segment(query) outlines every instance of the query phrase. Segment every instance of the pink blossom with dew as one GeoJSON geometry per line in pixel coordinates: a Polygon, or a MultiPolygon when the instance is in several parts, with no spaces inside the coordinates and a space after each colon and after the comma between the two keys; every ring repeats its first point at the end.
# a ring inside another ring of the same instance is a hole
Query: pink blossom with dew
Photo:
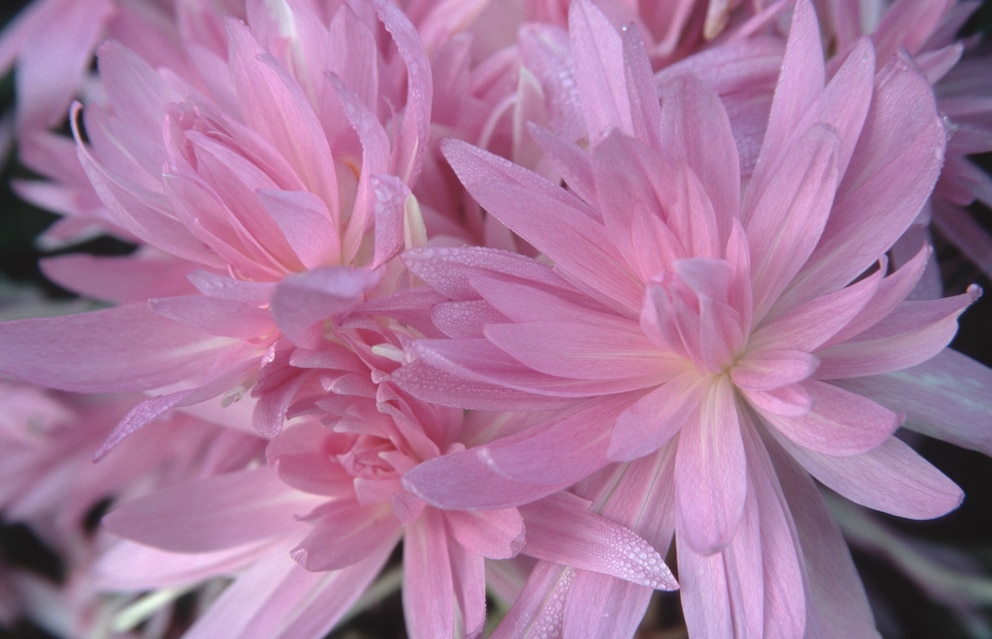
{"type": "Polygon", "coordinates": [[[219,428],[178,412],[123,442],[108,464],[92,464],[92,454],[135,401],[133,397],[72,396],[7,382],[0,384],[3,410],[0,419],[0,472],[6,479],[0,491],[0,505],[5,523],[27,525],[39,539],[65,562],[67,573],[58,583],[30,573],[14,573],[11,584],[22,604],[20,614],[57,636],[159,637],[171,620],[171,601],[198,585],[199,579],[184,583],[178,591],[160,593],[161,602],[140,617],[148,623],[139,635],[117,628],[133,606],[144,609],[138,602],[140,591],[108,593],[94,580],[92,570],[120,541],[107,538],[99,529],[91,531],[88,519],[102,503],[133,498],[196,474],[206,475],[227,472],[259,458],[265,442],[259,437],[219,428]]]}
{"type": "MultiPolygon", "coordinates": [[[[588,511],[586,500],[565,493],[519,508],[444,511],[430,506],[401,488],[402,473],[416,464],[448,450],[460,450],[462,411],[426,406],[381,384],[372,398],[347,401],[333,395],[318,403],[327,411],[322,424],[313,419],[290,426],[268,446],[268,466],[176,486],[121,506],[104,521],[111,532],[170,552],[201,553],[229,552],[277,535],[283,542],[266,548],[254,561],[267,564],[289,555],[304,568],[288,572],[280,589],[254,587],[255,623],[263,623],[264,636],[319,637],[328,630],[369,583],[402,535],[404,542],[404,606],[410,635],[427,637],[480,636],[485,620],[485,559],[508,559],[520,553],[611,575],[650,588],[675,588],[675,582],[657,552],[645,541],[622,526],[588,511]],[[302,580],[309,583],[305,616],[298,597],[281,590],[303,588],[302,580]],[[277,613],[286,606],[296,607],[287,619],[277,613]]],[[[252,636],[241,618],[240,599],[254,579],[255,568],[249,568],[187,636],[208,637],[222,627],[231,636],[252,636]]]]}
{"type": "Polygon", "coordinates": [[[934,87],[939,112],[946,118],[948,137],[943,170],[934,190],[931,205],[921,213],[921,225],[931,225],[987,274],[992,274],[992,237],[965,207],[977,201],[987,207],[992,206],[992,179],[972,162],[970,157],[992,151],[992,83],[987,72],[988,51],[980,46],[977,36],[961,39],[959,34],[968,19],[979,7],[981,3],[944,1],[923,3],[909,1],[879,2],[872,0],[845,0],[823,3],[828,20],[825,24],[826,51],[835,67],[841,57],[862,34],[869,34],[878,48],[878,65],[882,66],[892,56],[903,50],[911,54],[934,87]]]}
{"type": "MultiPolygon", "coordinates": [[[[939,354],[954,335],[957,317],[979,293],[922,302],[904,302],[928,259],[926,249],[899,270],[889,272],[884,254],[900,237],[928,198],[941,166],[945,135],[927,79],[905,57],[895,57],[877,71],[870,41],[861,39],[828,83],[814,14],[808,2],[797,3],[763,142],[752,174],[744,180],[729,117],[715,94],[693,77],[680,77],[661,89],[660,104],[634,31],[617,33],[590,2],[576,2],[570,12],[571,42],[590,147],[588,153],[536,128],[533,133],[564,176],[568,191],[464,143],[448,142],[445,153],[466,187],[483,206],[545,255],[555,266],[480,249],[426,249],[405,256],[409,269],[451,301],[435,306],[435,318],[461,313],[457,327],[437,323],[453,339],[416,341],[410,350],[415,360],[392,377],[422,398],[468,408],[530,408],[568,398],[607,414],[571,422],[570,436],[555,421],[425,463],[407,474],[404,485],[431,504],[465,508],[480,500],[494,507],[507,483],[529,483],[536,499],[614,462],[628,462],[658,449],[670,451],[683,603],[691,631],[708,636],[799,636],[839,610],[843,582],[814,577],[814,554],[847,556],[835,533],[807,532],[825,519],[820,506],[802,507],[814,489],[794,487],[807,472],[854,501],[903,517],[934,518],[958,506],[961,490],[892,435],[904,419],[888,401],[846,390],[841,385],[918,366],[939,354]],[[456,468],[466,479],[456,488],[443,480],[456,468]],[[553,440],[557,453],[551,460],[541,451],[553,440]]],[[[852,622],[872,626],[863,599],[852,622]]],[[[520,491],[502,503],[526,501],[520,491]]]]}
{"type": "MultiPolygon", "coordinates": [[[[141,391],[157,393],[125,417],[107,447],[166,411],[223,395],[228,404],[250,390],[260,397],[254,416],[259,431],[271,435],[279,431],[295,395],[317,376],[291,366],[291,351],[320,344],[322,321],[350,310],[384,280],[387,261],[423,234],[417,206],[409,191],[423,164],[429,132],[431,81],[427,59],[411,23],[389,2],[342,4],[326,22],[305,3],[250,4],[247,25],[231,16],[202,32],[188,28],[183,41],[194,67],[156,68],[119,42],[104,43],[99,56],[104,102],[86,107],[83,118],[89,143],[79,142],[79,159],[114,224],[149,248],[134,257],[111,259],[72,257],[48,262],[45,271],[63,286],[129,304],[93,313],[4,324],[4,340],[19,346],[3,352],[1,368],[25,380],[82,392],[141,391]],[[150,299],[139,292],[153,277],[158,279],[144,291],[172,296],[150,299]],[[135,279],[120,278],[120,269],[132,266],[135,279]]],[[[195,16],[200,12],[189,7],[179,18],[195,16]]]]}

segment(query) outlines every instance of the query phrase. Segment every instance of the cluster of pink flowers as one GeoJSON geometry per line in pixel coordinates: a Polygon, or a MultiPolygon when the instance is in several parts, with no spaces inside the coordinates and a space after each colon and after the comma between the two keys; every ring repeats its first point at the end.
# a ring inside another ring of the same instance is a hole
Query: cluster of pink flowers
{"type": "MultiPolygon", "coordinates": [[[[183,637],[319,639],[392,582],[400,582],[410,637],[633,637],[655,590],[678,590],[691,638],[876,638],[869,602],[820,485],[862,506],[913,520],[938,517],[958,507],[963,492],[894,433],[905,427],[992,455],[992,371],[947,347],[979,289],[944,297],[928,238],[931,224],[992,275],[992,240],[965,207],[976,200],[992,205],[992,181],[967,156],[992,150],[992,78],[975,40],[956,37],[976,4],[949,0],[677,0],[35,0],[0,36],[0,69],[15,68],[17,102],[4,127],[33,176],[13,184],[21,198],[63,216],[40,240],[47,247],[67,247],[99,233],[136,245],[130,255],[110,257],[63,251],[41,263],[47,278],[95,303],[83,313],[42,306],[46,316],[0,322],[0,511],[5,522],[25,522],[67,562],[67,578],[58,587],[11,567],[0,572],[0,623],[24,614],[59,636],[158,638],[176,630],[175,600],[189,595],[197,605],[183,637]],[[487,616],[487,591],[505,614],[487,616]],[[110,504],[95,531],[87,519],[110,504]],[[402,545],[401,573],[388,559],[402,545]]],[[[0,308],[3,317],[27,314],[13,299],[0,308]]]]}

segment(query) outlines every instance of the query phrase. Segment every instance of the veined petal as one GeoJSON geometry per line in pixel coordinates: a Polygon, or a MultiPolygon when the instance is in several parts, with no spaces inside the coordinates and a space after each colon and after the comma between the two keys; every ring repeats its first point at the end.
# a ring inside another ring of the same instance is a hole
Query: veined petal
{"type": "Polygon", "coordinates": [[[807,610],[809,603],[805,594],[805,560],[791,512],[784,495],[790,486],[782,484],[768,454],[766,447],[755,428],[749,426],[744,432],[749,464],[749,490],[753,492],[760,522],[759,533],[760,537],[761,573],[763,580],[763,630],[760,636],[772,639],[788,639],[801,636],[806,625],[807,610]]]}
{"type": "MultiPolygon", "coordinates": [[[[673,164],[685,164],[698,180],[712,205],[712,211],[707,218],[691,220],[712,235],[712,241],[718,246],[724,246],[730,230],[728,221],[738,217],[741,199],[740,175],[741,171],[737,148],[727,113],[717,93],[692,75],[686,75],[661,85],[661,139],[656,148],[663,150],[673,164]]],[[[716,256],[716,253],[705,252],[706,244],[694,243],[690,255],[695,256],[716,256]]]]}
{"type": "Polygon", "coordinates": [[[819,360],[807,352],[795,350],[761,350],[750,352],[740,359],[731,371],[731,379],[736,386],[750,390],[765,391],[789,384],[800,382],[812,376],[819,364],[819,360]]]}
{"type": "Polygon", "coordinates": [[[942,121],[937,115],[931,86],[908,59],[897,56],[876,76],[874,96],[861,135],[847,171],[838,188],[835,202],[821,240],[806,265],[784,294],[790,299],[805,300],[833,290],[855,279],[896,242],[919,212],[931,192],[943,161],[946,135],[942,121]]]}
{"type": "Polygon", "coordinates": [[[848,639],[852,637],[877,637],[872,613],[862,583],[840,530],[824,503],[821,493],[807,474],[774,442],[770,442],[767,446],[795,524],[806,567],[806,635],[816,639],[848,639]]]}
{"type": "Polygon", "coordinates": [[[0,372],[14,378],[48,387],[79,392],[123,392],[154,389],[185,380],[202,372],[205,361],[210,361],[227,349],[238,347],[238,340],[217,337],[155,314],[143,303],[65,316],[10,321],[0,324],[0,372]]]}
{"type": "MultiPolygon", "coordinates": [[[[812,253],[818,242],[829,217],[838,181],[837,155],[839,150],[839,142],[836,132],[823,124],[813,127],[786,151],[761,193],[754,194],[751,212],[745,224],[750,247],[751,274],[754,291],[754,319],[760,322],[812,253]]],[[[753,183],[749,188],[749,194],[756,188],[753,183]]]]}
{"type": "Polygon", "coordinates": [[[593,144],[597,143],[605,133],[614,128],[632,136],[631,107],[627,91],[623,45],[620,35],[597,6],[587,0],[579,0],[571,4],[568,15],[568,23],[577,84],[588,136],[593,144]]]}
{"type": "Polygon", "coordinates": [[[870,398],[882,405],[907,414],[906,427],[953,444],[992,455],[992,394],[992,370],[953,350],[945,349],[933,358],[914,367],[877,376],[838,380],[835,385],[870,398]],[[951,398],[947,401],[935,401],[935,398],[951,398]]]}
{"type": "Polygon", "coordinates": [[[114,534],[166,550],[184,552],[206,552],[224,549],[294,531],[302,531],[303,525],[294,517],[313,507],[319,498],[301,493],[282,483],[272,469],[260,468],[175,484],[151,494],[122,504],[103,519],[103,525],[114,534]]]}
{"type": "Polygon", "coordinates": [[[893,515],[914,519],[930,519],[944,515],[957,507],[963,499],[963,493],[959,487],[906,444],[895,437],[890,437],[877,447],[862,454],[842,457],[827,455],[799,447],[784,439],[780,439],[783,446],[807,471],[834,491],[861,505],[893,515]]]}
{"type": "Polygon", "coordinates": [[[799,417],[808,414],[812,407],[813,401],[810,395],[801,382],[778,387],[764,391],[758,391],[740,387],[740,391],[752,406],[761,414],[771,414],[783,417],[799,417]]]}
{"type": "Polygon", "coordinates": [[[603,240],[603,230],[586,204],[568,192],[540,177],[499,157],[456,140],[446,140],[442,147],[444,154],[467,189],[482,205],[511,229],[536,247],[554,262],[557,271],[604,303],[619,303],[623,309],[639,309],[642,285],[613,245],[603,240]]]}
{"type": "Polygon", "coordinates": [[[288,544],[273,549],[237,578],[196,622],[185,636],[191,639],[214,639],[221,636],[236,639],[287,639],[324,636],[347,611],[380,571],[389,554],[389,550],[358,559],[357,563],[340,571],[317,573],[306,571],[288,557],[288,544]]]}
{"type": "Polygon", "coordinates": [[[493,280],[526,282],[529,286],[546,290],[575,294],[574,290],[545,264],[515,253],[484,247],[467,247],[459,248],[436,247],[432,248],[407,250],[401,258],[410,271],[439,293],[455,300],[469,300],[478,298],[479,294],[472,283],[478,276],[487,276],[493,280]]]}
{"type": "Polygon", "coordinates": [[[382,273],[376,271],[339,267],[323,267],[301,274],[288,277],[278,284],[273,292],[271,306],[272,316],[283,333],[300,346],[317,348],[322,340],[321,330],[314,330],[314,325],[341,315],[355,308],[364,298],[365,294],[379,282],[382,273]]]}
{"type": "Polygon", "coordinates": [[[448,551],[449,540],[445,531],[442,513],[428,508],[419,520],[409,525],[404,536],[404,586],[402,590],[405,616],[410,635],[414,637],[435,637],[439,639],[455,637],[454,621],[452,572],[448,551]]]}
{"type": "Polygon", "coordinates": [[[607,464],[606,451],[610,427],[632,398],[624,396],[591,400],[557,413],[535,426],[485,445],[431,459],[408,471],[404,476],[404,487],[432,505],[444,508],[469,509],[495,509],[516,506],[552,493],[587,477],[607,464]],[[549,457],[545,452],[554,449],[556,454],[549,457]]]}
{"type": "Polygon", "coordinates": [[[703,397],[706,382],[693,370],[677,376],[651,391],[622,413],[616,422],[610,438],[609,458],[614,461],[629,461],[646,455],[656,450],[673,438],[696,410],[703,397]]]}
{"type": "MultiPolygon", "coordinates": [[[[786,148],[786,142],[823,89],[825,82],[825,72],[820,34],[812,3],[807,0],[797,2],[793,14],[778,81],[775,91],[765,137],[757,164],[776,164],[781,154],[786,148]]],[[[747,215],[743,219],[747,223],[747,215]]]]}
{"type": "Polygon", "coordinates": [[[813,299],[794,307],[782,310],[781,314],[777,314],[779,309],[774,309],[765,323],[753,332],[748,342],[750,349],[794,349],[811,353],[843,329],[873,300],[882,279],[883,269],[879,268],[876,272],[860,281],[844,288],[813,299]]]}
{"type": "Polygon", "coordinates": [[[556,322],[527,322],[511,324],[492,324],[484,328],[484,335],[498,347],[531,368],[546,374],[577,379],[607,379],[664,377],[682,362],[658,350],[632,322],[628,327],[618,323],[611,327],[560,321],[556,322]]]}
{"type": "Polygon", "coordinates": [[[746,461],[734,391],[729,378],[722,376],[712,382],[699,405],[680,432],[675,467],[676,494],[678,518],[678,534],[695,552],[706,555],[719,551],[733,538],[741,518],[747,491],[746,461]]]}
{"type": "Polygon", "coordinates": [[[628,529],[588,510],[588,502],[570,493],[561,492],[535,503],[521,506],[528,537],[522,553],[548,561],[603,573],[657,589],[672,590],[677,588],[677,583],[661,557],[648,543],[628,529]]]}
{"type": "Polygon", "coordinates": [[[814,402],[808,414],[800,416],[788,417],[760,411],[763,417],[777,430],[797,445],[828,455],[845,456],[863,453],[877,447],[898,428],[902,420],[899,415],[862,396],[848,392],[830,384],[811,379],[802,383],[814,402]]]}
{"type": "Polygon", "coordinates": [[[933,357],[946,347],[957,331],[957,318],[970,304],[977,300],[981,292],[976,286],[971,286],[966,294],[935,300],[907,301],[898,306],[888,317],[844,343],[831,346],[815,351],[822,364],[816,373],[819,379],[839,379],[875,375],[916,365],[933,357]]]}
{"type": "Polygon", "coordinates": [[[399,533],[400,524],[388,502],[371,506],[364,506],[351,499],[323,503],[305,517],[315,526],[291,552],[291,557],[309,571],[325,571],[339,569],[352,565],[363,557],[380,554],[384,548],[394,546],[399,533]]]}

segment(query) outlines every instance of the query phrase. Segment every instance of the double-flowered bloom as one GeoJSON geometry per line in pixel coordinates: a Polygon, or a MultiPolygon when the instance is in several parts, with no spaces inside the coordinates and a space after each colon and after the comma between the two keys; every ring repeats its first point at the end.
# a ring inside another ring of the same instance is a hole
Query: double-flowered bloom
{"type": "Polygon", "coordinates": [[[38,51],[28,36],[54,32],[44,19],[65,3],[45,0],[0,40],[0,66],[19,56],[21,155],[44,179],[18,184],[24,197],[65,214],[46,241],[72,242],[97,229],[138,245],[128,257],[61,256],[43,263],[50,279],[110,309],[0,323],[0,372],[20,381],[0,386],[11,398],[0,468],[20,478],[0,493],[3,515],[53,529],[52,545],[74,539],[74,632],[128,632],[155,611],[168,624],[168,609],[135,597],[143,590],[162,604],[190,591],[212,604],[186,631],[185,637],[323,637],[369,589],[389,583],[389,557],[402,542],[404,610],[411,637],[481,636],[486,626],[486,588],[511,605],[493,637],[632,636],[654,591],[680,588],[688,631],[696,637],[873,637],[874,621],[853,563],[814,479],[857,504],[910,519],[937,518],[959,505],[963,492],[893,433],[904,426],[990,453],[988,369],[946,348],[979,289],[941,299],[924,275],[934,257],[920,230],[928,215],[981,196],[988,183],[964,158],[984,145],[982,85],[965,70],[949,73],[965,48],[950,35],[967,13],[942,4],[924,29],[900,1],[876,25],[843,2],[782,1],[742,7],[726,1],[654,3],[246,0],[93,2],[87,20],[71,28],[72,82],[55,86],[29,76],[38,51]],[[95,538],[78,535],[85,514],[65,505],[66,476],[46,469],[78,464],[82,453],[100,461],[78,484],[86,503],[114,502],[95,538]],[[73,93],[87,99],[68,113],[75,142],[48,131],[73,93]],[[933,405],[952,391],[961,401],[940,416],[933,405]],[[662,560],[675,539],[678,583],[662,560]],[[80,80],[88,55],[96,49],[98,74],[80,80]],[[93,394],[71,402],[42,388],[93,394]],[[111,590],[127,594],[108,613],[111,590]]]}

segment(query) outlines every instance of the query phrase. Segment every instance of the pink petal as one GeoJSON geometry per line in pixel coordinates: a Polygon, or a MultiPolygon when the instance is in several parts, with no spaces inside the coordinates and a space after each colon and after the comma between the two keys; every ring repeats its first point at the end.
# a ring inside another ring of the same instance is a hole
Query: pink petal
{"type": "Polygon", "coordinates": [[[494,324],[484,327],[484,334],[493,344],[530,368],[549,375],[581,379],[615,379],[626,378],[646,380],[664,375],[680,363],[658,350],[633,323],[625,325],[618,322],[611,327],[560,321],[556,322],[528,322],[509,324],[494,324]]]}
{"type": "Polygon", "coordinates": [[[173,553],[132,542],[121,540],[100,556],[93,568],[93,583],[96,588],[121,591],[137,591],[176,586],[181,587],[188,584],[212,578],[219,574],[230,573],[248,564],[260,554],[272,548],[270,543],[254,544],[204,553],[173,553]]]}
{"type": "Polygon", "coordinates": [[[12,377],[44,386],[79,392],[121,392],[153,389],[184,380],[203,371],[203,363],[237,345],[236,341],[203,333],[195,329],[161,317],[150,311],[145,304],[134,304],[110,309],[65,316],[12,321],[0,324],[0,340],[5,346],[0,352],[0,371],[12,377]]]}
{"type": "MultiPolygon", "coordinates": [[[[905,263],[894,273],[882,279],[870,303],[865,305],[858,314],[828,341],[824,345],[840,344],[856,336],[884,319],[902,302],[910,296],[927,267],[932,249],[926,244],[909,262],[905,263]]],[[[885,271],[886,261],[883,259],[879,272],[885,271]]]]}
{"type": "Polygon", "coordinates": [[[737,363],[731,371],[731,379],[736,386],[750,390],[765,391],[802,381],[812,376],[820,361],[814,356],[803,351],[791,350],[761,350],[759,351],[746,353],[737,363]]]}
{"type": "Polygon", "coordinates": [[[282,66],[260,46],[246,26],[231,18],[227,22],[228,57],[233,81],[245,123],[278,149],[291,164],[310,192],[315,194],[327,203],[337,202],[338,193],[334,171],[326,170],[334,164],[323,129],[302,89],[282,66]]]}
{"type": "Polygon", "coordinates": [[[288,549],[283,545],[272,550],[235,580],[185,634],[188,639],[215,639],[220,636],[235,639],[288,639],[325,636],[350,608],[379,572],[388,557],[388,551],[360,558],[357,563],[343,570],[330,573],[314,573],[305,570],[289,558],[288,549]]]}
{"type": "Polygon", "coordinates": [[[992,421],[992,370],[960,353],[947,348],[933,358],[914,367],[877,376],[837,381],[836,385],[872,399],[882,405],[908,414],[905,427],[954,444],[992,455],[992,430],[988,426],[992,421]]]}
{"type": "Polygon", "coordinates": [[[406,251],[401,258],[411,272],[441,294],[456,300],[476,299],[480,296],[473,284],[477,277],[488,275],[491,280],[509,281],[523,281],[532,287],[556,291],[575,291],[556,274],[544,264],[522,255],[483,247],[461,248],[431,248],[406,251]]]}
{"type": "Polygon", "coordinates": [[[114,4],[105,0],[96,1],[47,3],[49,7],[58,8],[58,15],[51,15],[47,21],[37,25],[37,30],[23,47],[18,58],[16,83],[18,131],[24,132],[33,129],[46,129],[57,125],[65,115],[71,100],[83,82],[86,71],[91,63],[93,51],[103,36],[106,22],[114,10],[114,4]]]}
{"type": "Polygon", "coordinates": [[[678,588],[677,583],[661,557],[648,543],[628,529],[608,519],[599,516],[587,510],[587,501],[570,494],[562,492],[520,508],[527,529],[527,539],[523,553],[547,561],[603,573],[638,584],[658,589],[671,590],[678,588]]]}
{"type": "Polygon", "coordinates": [[[255,194],[259,201],[277,225],[303,266],[307,268],[313,268],[325,264],[340,262],[340,239],[327,206],[324,201],[311,192],[265,189],[259,189],[255,194]]]}
{"type": "Polygon", "coordinates": [[[519,637],[563,637],[563,613],[568,602],[572,583],[576,572],[574,568],[562,566],[548,562],[538,562],[531,572],[524,588],[503,620],[492,635],[492,639],[515,639],[519,637]]]}
{"type": "Polygon", "coordinates": [[[256,338],[273,334],[275,327],[270,313],[256,304],[210,298],[200,295],[192,295],[148,300],[148,307],[157,314],[214,335],[247,339],[256,338]]]}
{"type": "Polygon", "coordinates": [[[687,626],[692,632],[704,637],[736,637],[733,614],[731,608],[730,595],[737,585],[729,583],[722,551],[709,556],[701,555],[692,549],[683,535],[679,534],[676,538],[676,543],[683,612],[687,626]]]}
{"type": "Polygon", "coordinates": [[[750,428],[745,433],[750,473],[749,489],[755,494],[759,520],[761,567],[763,582],[763,637],[786,639],[802,636],[806,623],[808,601],[805,596],[805,560],[790,509],[783,494],[790,486],[781,483],[764,444],[755,430],[750,428]]]}
{"type": "Polygon", "coordinates": [[[458,544],[449,544],[448,550],[452,567],[452,584],[454,592],[454,600],[457,607],[458,615],[462,620],[466,638],[471,639],[481,636],[485,627],[487,602],[486,564],[483,557],[458,544]]]}
{"type": "MultiPolygon", "coordinates": [[[[715,92],[693,76],[683,76],[661,86],[661,139],[658,147],[672,163],[684,163],[698,179],[717,214],[713,220],[693,220],[698,228],[712,225],[720,228],[713,239],[722,247],[730,231],[727,221],[738,216],[741,201],[740,164],[737,149],[725,107],[715,92]]],[[[699,257],[717,255],[700,250],[696,243],[690,254],[699,257]]]]}
{"type": "Polygon", "coordinates": [[[876,272],[860,281],[838,290],[783,310],[781,314],[776,314],[777,308],[771,312],[773,319],[767,318],[765,323],[754,331],[749,340],[749,348],[756,350],[767,348],[776,350],[791,349],[812,352],[840,332],[872,302],[882,279],[883,273],[880,267],[876,272]]]}
{"type": "Polygon", "coordinates": [[[796,3],[770,115],[761,153],[758,160],[759,164],[777,163],[773,153],[779,154],[787,148],[785,142],[797,129],[801,119],[810,108],[824,87],[825,75],[819,28],[812,3],[806,0],[796,3]]]}
{"type": "Polygon", "coordinates": [[[611,435],[608,456],[612,461],[630,461],[655,451],[674,437],[697,408],[702,398],[703,383],[697,371],[690,371],[668,381],[651,391],[622,413],[617,420],[611,435]]]}
{"type": "Polygon", "coordinates": [[[194,267],[188,262],[180,260],[134,257],[103,257],[84,254],[71,254],[40,260],[40,267],[47,278],[68,289],[87,297],[123,304],[146,300],[152,297],[166,297],[193,293],[187,277],[194,267]]]}
{"type": "Polygon", "coordinates": [[[351,311],[363,300],[366,293],[377,285],[382,274],[375,271],[342,267],[321,267],[302,274],[288,277],[277,285],[272,295],[271,312],[274,320],[284,334],[300,346],[318,348],[323,340],[321,329],[316,324],[351,311]]]}
{"type": "Polygon", "coordinates": [[[632,136],[631,108],[625,80],[623,43],[615,28],[595,5],[587,0],[579,0],[571,5],[569,12],[569,31],[577,85],[590,144],[594,145],[611,129],[618,129],[632,136]]]}
{"type": "Polygon", "coordinates": [[[390,173],[409,183],[417,177],[425,160],[431,131],[430,126],[431,120],[430,115],[433,97],[433,87],[429,61],[421,40],[415,28],[401,10],[392,3],[384,0],[373,0],[379,17],[396,44],[399,54],[407,69],[407,84],[406,107],[403,114],[401,133],[397,137],[394,146],[390,173]]]}
{"type": "Polygon", "coordinates": [[[445,513],[452,535],[459,544],[480,557],[503,559],[516,556],[524,544],[524,522],[518,511],[514,507],[500,510],[463,511],[453,511],[445,513]]]}
{"type": "Polygon", "coordinates": [[[739,389],[753,407],[762,415],[771,414],[787,418],[804,416],[809,413],[813,404],[813,400],[801,381],[765,391],[756,391],[741,387],[739,389]]]}
{"type": "Polygon", "coordinates": [[[737,529],[742,515],[747,489],[746,462],[734,392],[728,378],[720,377],[708,388],[700,404],[679,434],[675,473],[679,534],[694,551],[706,555],[716,552],[730,541],[737,529]]]}
{"type": "Polygon", "coordinates": [[[855,279],[895,242],[917,215],[930,193],[943,161],[946,132],[936,112],[931,87],[907,59],[896,57],[876,76],[875,95],[850,164],[838,189],[832,212],[821,241],[800,276],[793,283],[788,295],[807,299],[842,286],[855,279]]]}
{"type": "Polygon", "coordinates": [[[762,417],[795,444],[823,454],[838,456],[856,455],[871,450],[887,439],[902,422],[900,416],[874,402],[859,395],[845,391],[835,386],[815,380],[807,380],[803,385],[814,402],[808,414],[795,417],[788,417],[762,412],[762,417]]]}
{"type": "Polygon", "coordinates": [[[861,505],[894,515],[914,519],[932,519],[946,514],[957,507],[964,498],[960,488],[907,445],[894,437],[889,437],[879,446],[863,454],[844,457],[825,455],[782,442],[787,451],[809,472],[831,489],[861,505]]]}
{"type": "Polygon", "coordinates": [[[937,300],[907,301],[898,306],[888,317],[844,343],[820,349],[815,353],[822,361],[817,373],[817,377],[823,379],[839,379],[874,375],[913,366],[933,357],[946,347],[957,331],[957,317],[980,296],[980,289],[972,285],[966,294],[937,300]]]}
{"type": "Polygon", "coordinates": [[[421,519],[407,527],[404,539],[404,586],[402,590],[407,630],[413,637],[434,637],[441,639],[454,637],[454,616],[452,590],[452,575],[448,551],[449,540],[444,530],[444,521],[440,512],[427,509],[421,519]]]}
{"type": "Polygon", "coordinates": [[[553,493],[593,473],[608,463],[605,455],[610,424],[631,400],[627,395],[582,403],[541,422],[536,426],[485,445],[429,460],[410,470],[404,476],[404,487],[429,503],[444,508],[469,509],[492,509],[516,506],[553,493]],[[545,453],[552,448],[556,454],[549,458],[545,453]]]}
{"type": "Polygon", "coordinates": [[[588,210],[588,206],[566,191],[536,175],[503,159],[455,140],[448,140],[442,146],[442,150],[463,183],[476,200],[511,229],[536,247],[554,262],[558,270],[599,300],[633,310],[639,308],[642,286],[634,275],[625,268],[623,258],[612,245],[602,240],[602,229],[595,221],[595,214],[588,210]]]}
{"type": "Polygon", "coordinates": [[[837,156],[840,141],[833,129],[822,125],[813,127],[786,150],[762,192],[756,192],[753,182],[749,189],[750,215],[744,218],[750,247],[751,275],[754,291],[754,319],[760,321],[799,271],[817,245],[830,213],[838,178],[837,156]]]}
{"type": "Polygon", "coordinates": [[[642,623],[653,592],[651,588],[642,586],[601,573],[581,570],[576,572],[565,606],[563,631],[561,636],[622,637],[634,637],[638,628],[642,623]]]}
{"type": "Polygon", "coordinates": [[[282,483],[271,469],[261,468],[203,479],[190,480],[167,487],[149,495],[122,504],[104,518],[103,525],[114,534],[166,550],[185,552],[210,552],[301,530],[303,526],[294,516],[304,512],[315,503],[315,498],[298,493],[282,483]]]}
{"type": "MultiPolygon", "coordinates": [[[[412,392],[416,385],[417,393],[439,389],[441,393],[431,392],[436,402],[466,408],[470,405],[458,403],[468,401],[472,408],[482,408],[475,400],[459,391],[470,388],[455,389],[451,383],[452,376],[470,384],[494,385],[528,394],[533,399],[540,395],[551,397],[583,397],[621,393],[646,387],[654,380],[643,377],[620,379],[570,379],[546,375],[524,365],[484,339],[463,339],[459,340],[419,340],[410,349],[417,360],[392,374],[394,380],[412,392]],[[452,390],[451,398],[444,400],[445,386],[452,390]],[[438,371],[442,375],[435,375],[430,369],[438,371]],[[416,364],[426,365],[415,369],[416,364]]],[[[522,402],[504,405],[501,409],[528,410],[542,407],[539,402],[527,401],[526,395],[504,394],[507,398],[516,397],[522,402]]],[[[486,391],[479,395],[479,401],[486,401],[496,391],[486,391]]]]}
{"type": "Polygon", "coordinates": [[[837,524],[823,502],[822,495],[813,482],[780,447],[770,444],[768,448],[796,527],[796,537],[800,540],[806,567],[806,634],[814,639],[842,639],[877,636],[873,617],[862,583],[837,524]]]}
{"type": "Polygon", "coordinates": [[[364,506],[351,499],[323,503],[305,517],[315,525],[313,529],[290,553],[295,561],[308,570],[321,571],[340,569],[351,565],[363,557],[381,554],[385,549],[394,547],[400,530],[400,523],[394,515],[389,504],[377,504],[373,506],[364,506]]]}

